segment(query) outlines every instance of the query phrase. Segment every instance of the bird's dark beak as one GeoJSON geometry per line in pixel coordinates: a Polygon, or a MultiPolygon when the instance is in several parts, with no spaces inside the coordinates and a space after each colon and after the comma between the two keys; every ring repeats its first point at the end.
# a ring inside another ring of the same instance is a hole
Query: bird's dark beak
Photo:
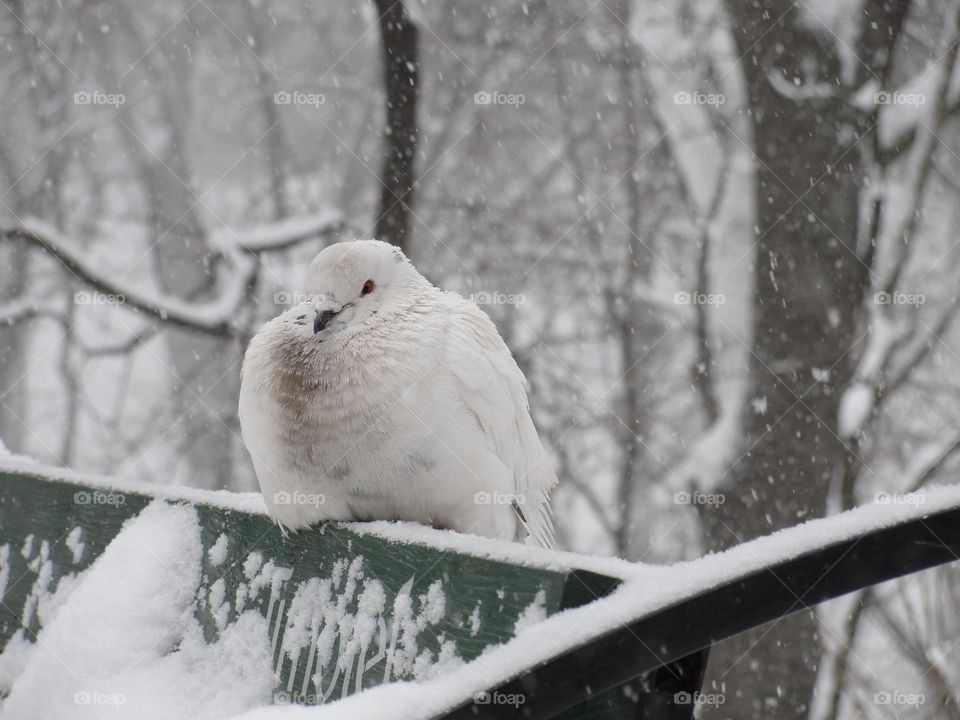
{"type": "Polygon", "coordinates": [[[331,310],[317,310],[315,316],[313,326],[314,335],[325,329],[330,322],[338,313],[331,310]]]}

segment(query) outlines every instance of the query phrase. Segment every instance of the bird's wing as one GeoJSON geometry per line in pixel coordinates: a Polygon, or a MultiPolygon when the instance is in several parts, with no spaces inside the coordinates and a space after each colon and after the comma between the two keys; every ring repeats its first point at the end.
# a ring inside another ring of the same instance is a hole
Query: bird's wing
{"type": "Polygon", "coordinates": [[[474,304],[454,295],[450,300],[453,317],[449,327],[447,355],[463,403],[476,418],[488,442],[489,447],[514,474],[516,499],[514,507],[528,533],[544,547],[555,546],[549,493],[558,480],[549,457],[542,447],[530,414],[523,375],[492,321],[474,304]]]}

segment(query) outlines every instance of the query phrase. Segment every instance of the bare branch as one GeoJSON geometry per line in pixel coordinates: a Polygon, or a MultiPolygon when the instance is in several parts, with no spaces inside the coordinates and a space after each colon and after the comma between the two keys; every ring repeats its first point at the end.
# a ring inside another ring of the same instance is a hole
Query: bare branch
{"type": "Polygon", "coordinates": [[[866,0],[860,12],[862,21],[856,43],[855,50],[858,60],[858,85],[868,81],[871,75],[880,78],[882,83],[886,83],[892,74],[895,51],[899,39],[903,32],[906,18],[912,3],[908,0],[893,3],[886,0],[866,0]]]}
{"type": "MultiPolygon", "coordinates": [[[[708,304],[695,301],[697,350],[697,354],[693,371],[693,380],[703,402],[708,425],[714,424],[720,416],[720,405],[713,376],[713,355],[710,343],[710,333],[708,311],[708,304]]],[[[710,227],[715,218],[726,190],[728,174],[721,168],[707,212],[698,221],[700,226],[699,251],[697,266],[697,286],[695,292],[704,297],[710,293],[709,251],[710,247],[710,227]]],[[[688,202],[693,205],[692,198],[687,191],[688,202]]]]}
{"type": "MultiPolygon", "coordinates": [[[[65,236],[50,224],[38,219],[28,218],[19,226],[0,231],[0,238],[23,241],[36,245],[52,255],[75,277],[94,290],[123,299],[125,305],[177,326],[217,336],[233,336],[237,330],[233,323],[235,314],[249,295],[249,289],[259,271],[255,257],[263,253],[281,251],[341,230],[346,226],[342,214],[334,209],[311,216],[290,218],[237,233],[228,229],[219,230],[211,236],[211,245],[218,250],[216,266],[226,266],[212,284],[222,286],[220,297],[207,302],[152,292],[131,283],[122,282],[97,268],[84,257],[84,252],[75,241],[65,236]]],[[[44,310],[37,299],[24,297],[0,307],[0,323],[12,324],[40,314],[51,314],[49,310],[44,310]]],[[[117,346],[95,350],[92,354],[116,354],[130,351],[154,334],[149,330],[117,346]]]]}
{"type": "Polygon", "coordinates": [[[907,359],[901,362],[899,369],[892,373],[885,383],[884,394],[888,395],[899,388],[910,376],[918,365],[929,355],[936,343],[936,340],[942,336],[956,318],[960,307],[960,292],[952,300],[933,327],[929,331],[923,340],[915,344],[914,350],[907,359]]]}
{"type": "Polygon", "coordinates": [[[44,306],[44,299],[24,295],[13,299],[0,306],[0,325],[13,325],[24,320],[39,316],[58,316],[56,312],[44,306]]]}
{"type": "Polygon", "coordinates": [[[569,471],[570,462],[566,449],[559,444],[554,444],[553,448],[557,451],[563,484],[573,488],[585,501],[592,510],[594,515],[605,531],[612,538],[616,538],[618,530],[616,523],[608,517],[607,511],[593,489],[583,482],[579,475],[569,471]]]}
{"type": "Polygon", "coordinates": [[[121,282],[95,267],[76,244],[52,226],[40,220],[31,218],[23,221],[20,226],[3,231],[0,237],[22,240],[37,245],[55,257],[69,272],[94,290],[122,299],[125,305],[177,326],[213,335],[228,336],[234,333],[232,323],[234,315],[247,295],[247,288],[257,271],[257,263],[250,257],[235,253],[231,259],[235,266],[222,279],[223,288],[219,297],[211,302],[191,303],[164,293],[154,293],[130,283],[121,282]]]}
{"type": "Polygon", "coordinates": [[[211,235],[211,244],[216,247],[230,247],[236,245],[241,249],[253,254],[288,249],[300,243],[340,231],[344,228],[345,222],[342,213],[337,210],[326,210],[313,216],[299,217],[291,217],[238,232],[227,229],[220,230],[211,235]]]}
{"type": "Polygon", "coordinates": [[[387,146],[381,176],[382,191],[375,232],[379,239],[396,244],[406,250],[409,232],[409,217],[414,198],[414,165],[419,134],[416,113],[419,91],[419,68],[418,29],[411,19],[402,0],[373,0],[378,11],[386,95],[386,134],[387,146]]]}
{"type": "Polygon", "coordinates": [[[937,473],[946,463],[951,458],[960,450],[960,434],[957,434],[954,438],[931,462],[927,463],[908,488],[907,492],[913,492],[924,486],[928,481],[934,477],[937,473]]]}

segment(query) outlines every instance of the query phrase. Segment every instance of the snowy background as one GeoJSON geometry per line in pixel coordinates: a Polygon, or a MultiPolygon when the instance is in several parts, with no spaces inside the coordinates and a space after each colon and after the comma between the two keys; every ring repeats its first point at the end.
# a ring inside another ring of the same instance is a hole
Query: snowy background
{"type": "MultiPolygon", "coordinates": [[[[0,91],[0,447],[53,464],[152,483],[246,490],[257,488],[235,417],[240,362],[249,334],[299,295],[306,262],[330,241],[377,235],[399,243],[434,283],[474,298],[493,317],[528,377],[534,416],[562,479],[554,498],[560,542],[567,549],[653,563],[676,562],[867,502],[917,503],[905,492],[952,481],[960,444],[957,246],[960,223],[960,9],[950,0],[816,0],[632,2],[628,0],[468,3],[173,0],[155,7],[113,0],[3,3],[0,91]]],[[[701,707],[703,717],[960,718],[960,583],[956,571],[940,570],[871,591],[726,644],[713,654],[706,690],[725,694],[723,705],[701,707]],[[919,708],[896,706],[897,693],[924,696],[919,708]]]]}

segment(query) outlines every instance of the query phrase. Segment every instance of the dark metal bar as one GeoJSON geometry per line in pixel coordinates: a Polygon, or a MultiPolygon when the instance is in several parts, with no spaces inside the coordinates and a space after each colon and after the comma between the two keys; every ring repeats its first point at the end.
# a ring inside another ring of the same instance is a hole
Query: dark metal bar
{"type": "Polygon", "coordinates": [[[507,717],[550,718],[592,697],[736,634],[862,588],[960,559],[960,508],[953,508],[829,545],[790,560],[783,561],[667,607],[555,657],[496,688],[496,693],[524,695],[523,706],[465,704],[443,717],[452,720],[507,717]]]}

